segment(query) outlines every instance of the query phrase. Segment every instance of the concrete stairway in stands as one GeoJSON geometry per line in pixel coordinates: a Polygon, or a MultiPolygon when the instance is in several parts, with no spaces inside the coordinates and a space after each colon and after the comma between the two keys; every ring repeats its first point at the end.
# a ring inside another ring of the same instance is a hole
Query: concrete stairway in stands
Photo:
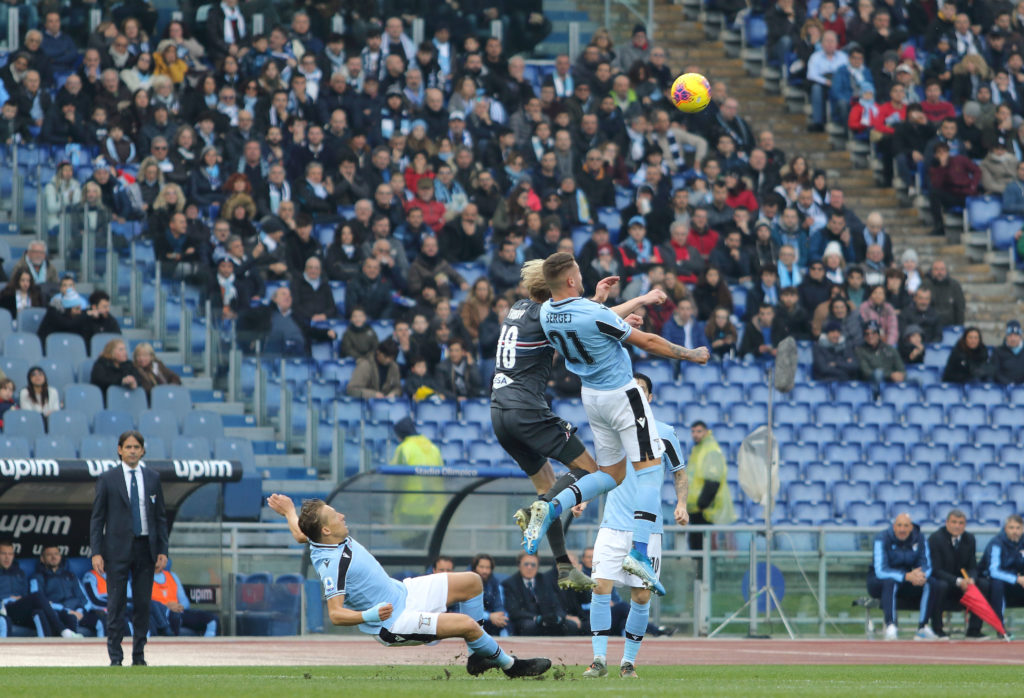
{"type": "Polygon", "coordinates": [[[663,0],[656,0],[655,11],[656,23],[655,42],[669,49],[671,65],[679,71],[690,65],[698,65],[711,81],[722,80],[727,83],[730,95],[740,100],[740,112],[755,131],[771,129],[775,135],[776,145],[790,156],[800,153],[807,158],[812,169],[826,169],[831,183],[839,183],[846,194],[847,203],[863,219],[874,209],[883,215],[886,228],[893,236],[896,258],[908,247],[917,250],[924,267],[938,256],[946,260],[954,277],[962,283],[967,299],[967,324],[979,325],[988,344],[999,344],[1007,319],[1024,316],[1024,302],[1017,301],[1014,285],[1006,279],[1005,273],[986,263],[976,263],[968,256],[967,245],[928,234],[931,228],[921,221],[920,210],[903,206],[895,189],[877,187],[871,169],[856,167],[850,152],[846,150],[833,150],[827,134],[807,132],[807,116],[802,113],[789,113],[783,96],[766,92],[764,78],[750,76],[742,59],[727,57],[723,41],[706,37],[703,25],[696,17],[685,14],[683,5],[663,0]]]}

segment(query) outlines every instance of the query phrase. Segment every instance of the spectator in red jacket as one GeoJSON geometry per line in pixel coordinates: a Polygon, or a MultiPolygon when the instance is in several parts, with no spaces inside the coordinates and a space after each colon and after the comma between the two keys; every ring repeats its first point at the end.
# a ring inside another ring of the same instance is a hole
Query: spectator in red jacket
{"type": "Polygon", "coordinates": [[[934,226],[932,233],[936,235],[945,235],[943,211],[954,206],[964,206],[966,196],[973,196],[977,194],[981,179],[981,170],[972,160],[962,155],[951,155],[948,144],[940,142],[935,147],[933,160],[929,168],[929,179],[931,186],[929,196],[930,208],[934,226]]]}
{"type": "Polygon", "coordinates": [[[436,233],[440,232],[445,223],[445,206],[434,199],[434,184],[432,179],[424,177],[416,183],[416,198],[406,203],[406,211],[413,208],[418,208],[423,211],[424,223],[436,233]]]}
{"type": "Polygon", "coordinates": [[[701,255],[705,261],[709,258],[710,254],[717,244],[719,233],[708,226],[708,213],[706,208],[700,207],[695,210],[691,217],[691,225],[688,238],[689,242],[701,255]]]}
{"type": "Polygon", "coordinates": [[[956,119],[957,117],[955,109],[952,103],[942,99],[942,88],[940,82],[935,79],[931,79],[926,82],[925,89],[925,99],[920,103],[921,107],[930,123],[935,124],[941,123],[943,119],[956,119]]]}
{"type": "Polygon", "coordinates": [[[837,0],[822,0],[819,6],[818,17],[822,22],[824,31],[834,31],[837,37],[839,47],[846,46],[846,25],[842,14],[837,12],[837,0]]]}
{"type": "Polygon", "coordinates": [[[893,136],[895,132],[895,125],[905,120],[906,116],[906,92],[904,86],[900,84],[893,84],[889,91],[890,100],[878,106],[878,110],[872,122],[872,132],[871,139],[876,145],[876,150],[883,164],[882,180],[881,184],[886,187],[891,187],[893,176],[893,136]]]}

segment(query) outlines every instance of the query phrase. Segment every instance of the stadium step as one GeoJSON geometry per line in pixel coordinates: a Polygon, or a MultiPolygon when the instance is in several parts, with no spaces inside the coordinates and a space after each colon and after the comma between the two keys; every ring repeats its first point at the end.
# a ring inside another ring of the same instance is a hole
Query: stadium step
{"type": "Polygon", "coordinates": [[[206,410],[223,415],[245,415],[245,404],[240,402],[206,401],[200,402],[195,400],[194,408],[198,410],[206,410]]]}
{"type": "Polygon", "coordinates": [[[324,497],[333,486],[332,484],[325,481],[315,480],[299,480],[285,479],[279,480],[267,479],[263,481],[263,489],[264,493],[282,492],[293,493],[302,493],[308,496],[319,496],[324,497]]]}
{"type": "Polygon", "coordinates": [[[254,465],[259,469],[266,468],[280,467],[299,468],[304,467],[304,457],[300,454],[285,454],[277,455],[255,454],[254,465]]]}
{"type": "Polygon", "coordinates": [[[276,441],[274,428],[267,426],[248,426],[246,427],[225,427],[225,436],[232,438],[246,438],[254,441],[276,441]]]}

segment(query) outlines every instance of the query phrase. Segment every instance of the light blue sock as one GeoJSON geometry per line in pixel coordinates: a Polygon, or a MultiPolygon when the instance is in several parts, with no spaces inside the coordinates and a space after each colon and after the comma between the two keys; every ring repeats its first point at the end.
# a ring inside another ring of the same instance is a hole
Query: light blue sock
{"type": "Polygon", "coordinates": [[[661,502],[662,467],[659,465],[636,471],[636,478],[637,486],[634,516],[633,547],[646,556],[648,543],[651,535],[655,530],[657,526],[661,502]]]}
{"type": "Polygon", "coordinates": [[[504,669],[511,667],[514,662],[513,658],[507,654],[500,648],[495,639],[485,632],[477,640],[467,641],[468,646],[472,652],[481,656],[492,663],[504,669]]]}
{"type": "Polygon", "coordinates": [[[217,620],[210,620],[206,626],[204,634],[205,637],[212,637],[216,636],[217,626],[217,620]]]}
{"type": "Polygon", "coordinates": [[[602,594],[592,593],[592,598],[590,610],[590,618],[592,637],[593,656],[603,658],[607,656],[607,648],[611,625],[611,612],[610,608],[611,594],[602,594]]]}
{"type": "Polygon", "coordinates": [[[590,500],[615,488],[616,483],[613,477],[605,472],[599,470],[581,478],[575,483],[558,494],[553,501],[556,506],[556,513],[560,514],[583,502],[590,500]]]}
{"type": "Polygon", "coordinates": [[[459,602],[458,607],[460,612],[469,616],[476,622],[481,623],[486,619],[486,613],[484,609],[483,596],[483,592],[465,601],[459,602]]]}
{"type": "Polygon", "coordinates": [[[643,637],[648,625],[649,619],[650,602],[641,604],[631,600],[630,610],[628,614],[625,626],[625,642],[622,662],[636,664],[636,659],[643,637]]]}

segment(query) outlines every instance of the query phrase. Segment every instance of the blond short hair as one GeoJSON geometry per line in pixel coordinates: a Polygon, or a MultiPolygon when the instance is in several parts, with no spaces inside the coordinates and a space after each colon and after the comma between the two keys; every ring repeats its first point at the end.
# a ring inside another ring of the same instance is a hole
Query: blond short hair
{"type": "Polygon", "coordinates": [[[537,302],[543,302],[547,300],[551,297],[551,292],[545,279],[544,268],[544,260],[539,259],[535,259],[524,262],[521,271],[521,278],[531,299],[537,302]]]}

